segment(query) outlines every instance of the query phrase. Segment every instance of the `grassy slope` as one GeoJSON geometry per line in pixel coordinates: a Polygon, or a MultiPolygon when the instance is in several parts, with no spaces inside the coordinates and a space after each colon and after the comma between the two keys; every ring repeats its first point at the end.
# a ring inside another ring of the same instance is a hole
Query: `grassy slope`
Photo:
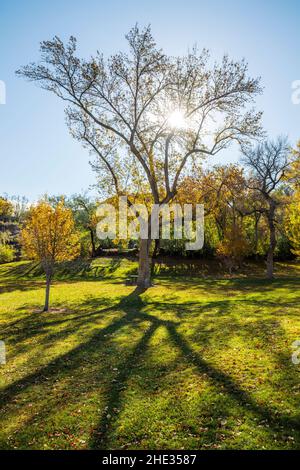
{"type": "Polygon", "coordinates": [[[140,296],[133,294],[134,288],[124,286],[123,277],[136,268],[132,262],[101,260],[101,266],[70,265],[61,268],[52,290],[52,312],[40,313],[44,294],[42,277],[25,262],[0,266],[0,339],[5,340],[7,349],[7,364],[1,367],[1,413],[0,448],[65,449],[93,448],[238,449],[276,449],[287,448],[300,449],[300,419],[299,415],[300,367],[291,363],[291,343],[300,337],[300,278],[297,267],[280,266],[282,273],[292,272],[292,277],[282,276],[272,284],[259,277],[232,279],[216,279],[210,276],[194,278],[161,269],[155,286],[140,296]]]}

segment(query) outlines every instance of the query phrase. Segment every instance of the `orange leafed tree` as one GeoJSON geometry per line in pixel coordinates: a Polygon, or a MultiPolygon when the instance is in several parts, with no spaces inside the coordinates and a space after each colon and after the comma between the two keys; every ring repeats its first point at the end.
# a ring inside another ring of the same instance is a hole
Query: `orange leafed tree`
{"type": "Polygon", "coordinates": [[[40,262],[44,270],[46,277],[46,290],[44,311],[49,311],[49,302],[50,286],[54,271],[55,262],[59,262],[71,260],[77,257],[80,252],[79,237],[74,228],[74,222],[71,210],[65,207],[63,201],[60,202],[54,207],[45,201],[41,201],[35,206],[31,207],[24,227],[21,232],[21,240],[23,248],[27,256],[40,262]]]}

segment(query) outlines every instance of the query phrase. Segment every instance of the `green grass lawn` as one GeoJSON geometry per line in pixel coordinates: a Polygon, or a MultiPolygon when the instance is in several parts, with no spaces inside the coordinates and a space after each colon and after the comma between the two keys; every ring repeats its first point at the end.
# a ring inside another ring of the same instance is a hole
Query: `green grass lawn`
{"type": "Polygon", "coordinates": [[[135,262],[103,259],[93,263],[67,264],[60,267],[51,292],[52,310],[48,313],[40,313],[44,298],[44,282],[41,273],[30,263],[14,263],[0,266],[0,313],[1,327],[0,340],[5,340],[7,351],[7,364],[1,366],[1,412],[0,449],[253,449],[300,449],[300,367],[291,362],[292,343],[300,337],[300,265],[280,265],[278,279],[272,282],[262,279],[262,267],[249,267],[249,278],[244,275],[234,278],[210,275],[207,269],[193,277],[194,268],[178,270],[161,266],[156,274],[154,287],[140,295],[135,294],[134,287],[124,286],[124,277],[136,269],[135,262]]]}

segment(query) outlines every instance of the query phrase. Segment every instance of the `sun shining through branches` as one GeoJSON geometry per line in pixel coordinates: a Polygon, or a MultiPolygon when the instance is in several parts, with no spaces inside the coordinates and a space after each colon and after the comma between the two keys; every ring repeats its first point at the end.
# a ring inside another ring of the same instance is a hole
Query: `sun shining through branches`
{"type": "MultiPolygon", "coordinates": [[[[259,79],[249,77],[247,63],[243,61],[232,61],[226,54],[219,64],[211,64],[207,50],[200,51],[195,48],[184,56],[174,57],[167,56],[156,44],[149,26],[141,30],[137,25],[127,35],[127,51],[114,54],[107,60],[99,53],[87,60],[82,60],[76,55],[77,43],[73,36],[65,45],[58,37],[41,43],[41,62],[22,67],[17,73],[55,94],[70,105],[66,109],[68,123],[72,135],[84,144],[102,163],[103,171],[111,176],[117,192],[124,193],[124,184],[116,169],[118,165],[116,149],[124,149],[128,161],[135,160],[136,167],[131,170],[132,176],[136,170],[154,204],[166,204],[172,201],[176,195],[179,183],[193,160],[202,161],[204,156],[215,155],[233,142],[245,143],[250,139],[261,135],[261,114],[248,106],[261,91],[259,79]],[[210,141],[206,143],[207,131],[219,116],[219,124],[210,131],[210,141]]],[[[150,287],[150,272],[149,243],[141,239],[138,285],[142,287],[150,287]]]]}
{"type": "Polygon", "coordinates": [[[176,129],[185,129],[188,127],[188,123],[187,122],[184,113],[179,109],[177,109],[172,112],[171,113],[168,118],[168,123],[171,128],[176,129]]]}

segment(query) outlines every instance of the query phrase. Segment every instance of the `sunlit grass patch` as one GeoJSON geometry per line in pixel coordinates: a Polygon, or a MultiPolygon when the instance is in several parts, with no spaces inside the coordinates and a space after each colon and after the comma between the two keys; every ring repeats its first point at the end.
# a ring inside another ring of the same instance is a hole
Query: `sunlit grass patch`
{"type": "Polygon", "coordinates": [[[299,386],[300,367],[291,362],[292,342],[300,338],[300,278],[294,275],[287,277],[286,272],[272,283],[262,277],[221,279],[199,277],[187,278],[183,275],[155,276],[155,286],[140,295],[134,294],[134,288],[124,284],[128,270],[136,269],[135,261],[123,260],[113,269],[110,260],[96,260],[111,270],[94,276],[89,269],[68,275],[64,268],[58,271],[51,293],[52,310],[48,313],[40,313],[44,295],[43,275],[35,270],[28,273],[29,263],[17,263],[1,266],[0,303],[1,339],[5,341],[7,349],[7,364],[1,368],[1,448],[73,449],[90,448],[172,448],[195,449],[265,448],[269,449],[300,448],[299,386]]]}

